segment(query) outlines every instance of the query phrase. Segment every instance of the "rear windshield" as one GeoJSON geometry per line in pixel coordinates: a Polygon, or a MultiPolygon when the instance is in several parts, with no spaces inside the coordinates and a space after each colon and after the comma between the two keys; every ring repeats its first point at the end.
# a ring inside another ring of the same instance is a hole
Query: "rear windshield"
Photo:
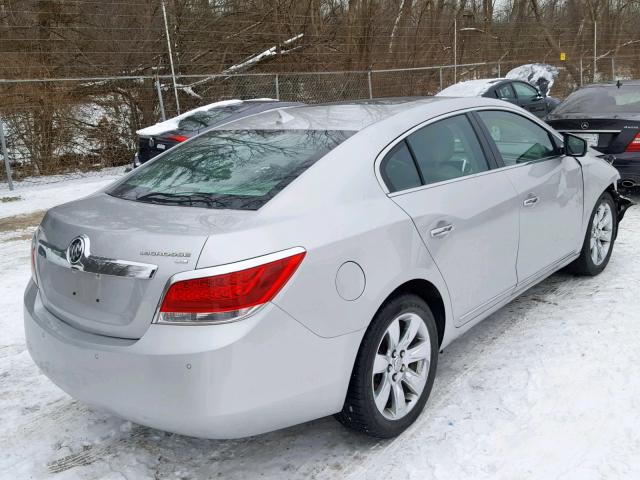
{"type": "Polygon", "coordinates": [[[318,130],[217,130],[208,132],[172,149],[157,159],[142,166],[131,175],[108,191],[113,196],[136,201],[160,204],[228,209],[257,210],[320,158],[356,132],[350,131],[318,130]]]}
{"type": "Polygon", "coordinates": [[[582,113],[588,113],[592,114],[603,113],[640,113],[640,86],[627,86],[623,85],[619,88],[614,86],[600,87],[590,87],[579,90],[570,95],[554,110],[553,114],[582,113]]]}
{"type": "Polygon", "coordinates": [[[215,107],[205,111],[199,111],[179,121],[178,127],[180,130],[191,131],[196,131],[222,121],[230,117],[235,114],[251,108],[251,105],[247,104],[239,104],[220,107],[215,107]]]}

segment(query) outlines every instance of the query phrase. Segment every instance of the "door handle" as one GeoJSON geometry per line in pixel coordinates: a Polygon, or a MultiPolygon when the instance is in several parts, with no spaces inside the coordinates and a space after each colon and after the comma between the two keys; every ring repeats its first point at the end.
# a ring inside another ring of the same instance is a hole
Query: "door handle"
{"type": "Polygon", "coordinates": [[[441,238],[446,236],[454,229],[454,225],[453,224],[449,224],[442,227],[435,228],[430,231],[430,234],[432,238],[441,238]]]}
{"type": "Polygon", "coordinates": [[[523,202],[524,207],[532,207],[536,205],[538,203],[539,199],[537,196],[531,196],[527,198],[523,201],[523,202]]]}

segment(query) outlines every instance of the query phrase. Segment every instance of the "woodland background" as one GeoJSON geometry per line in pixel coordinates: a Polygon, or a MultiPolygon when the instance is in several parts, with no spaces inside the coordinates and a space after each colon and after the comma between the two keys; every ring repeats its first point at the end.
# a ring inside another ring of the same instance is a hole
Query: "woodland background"
{"type": "MultiPolygon", "coordinates": [[[[479,64],[457,68],[457,80],[500,75],[520,64],[540,61],[561,67],[561,74],[551,94],[561,97],[588,81],[638,77],[640,64],[640,0],[252,0],[164,0],[181,111],[210,102],[230,98],[273,97],[310,102],[367,97],[369,78],[376,96],[432,94],[454,81],[453,68],[380,72],[384,70],[453,65],[455,37],[457,64],[479,64]],[[566,53],[566,61],[560,61],[560,52],[566,53]]],[[[49,174],[129,163],[136,148],[135,130],[160,120],[160,105],[154,77],[159,75],[161,93],[167,117],[179,110],[173,91],[162,0],[0,0],[0,118],[4,122],[15,176],[49,174]]]]}

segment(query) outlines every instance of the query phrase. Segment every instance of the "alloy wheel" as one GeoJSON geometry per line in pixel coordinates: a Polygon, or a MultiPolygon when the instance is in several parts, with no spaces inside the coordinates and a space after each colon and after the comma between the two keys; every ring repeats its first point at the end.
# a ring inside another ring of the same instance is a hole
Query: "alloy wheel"
{"type": "Polygon", "coordinates": [[[613,217],[610,205],[606,202],[601,202],[593,219],[590,240],[590,249],[591,259],[596,266],[601,265],[607,257],[610,249],[613,236],[613,217]]]}
{"type": "Polygon", "coordinates": [[[372,379],[373,394],[377,409],[384,417],[390,420],[399,420],[408,414],[415,405],[425,388],[429,371],[431,354],[431,344],[427,327],[425,323],[417,314],[409,312],[401,314],[390,323],[379,344],[374,361],[372,379]]]}

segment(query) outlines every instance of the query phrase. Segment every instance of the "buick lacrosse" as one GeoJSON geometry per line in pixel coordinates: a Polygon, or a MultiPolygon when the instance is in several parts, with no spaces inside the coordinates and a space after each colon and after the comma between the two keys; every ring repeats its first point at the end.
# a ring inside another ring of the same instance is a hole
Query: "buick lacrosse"
{"type": "Polygon", "coordinates": [[[141,424],[197,437],[231,438],[258,434],[333,414],[345,425],[377,437],[396,436],[416,420],[426,402],[434,381],[439,351],[462,333],[550,274],[566,266],[579,274],[596,275],[607,266],[622,217],[630,202],[616,193],[617,171],[590,151],[582,138],[559,134],[520,107],[485,98],[403,98],[297,107],[260,113],[204,133],[159,156],[97,194],[49,210],[34,236],[32,246],[33,275],[24,295],[24,318],[28,349],[36,364],[54,383],[74,397],[141,424]]]}

